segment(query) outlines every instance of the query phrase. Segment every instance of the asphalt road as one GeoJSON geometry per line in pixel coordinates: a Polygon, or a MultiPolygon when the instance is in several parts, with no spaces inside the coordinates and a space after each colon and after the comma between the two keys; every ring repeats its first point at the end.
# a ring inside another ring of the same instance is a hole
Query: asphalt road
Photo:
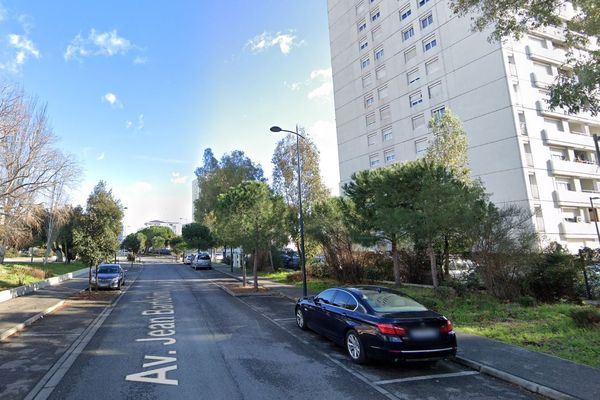
{"type": "MultiPolygon", "coordinates": [[[[357,366],[349,362],[342,350],[314,333],[301,331],[295,327],[292,302],[276,296],[233,298],[214,285],[230,279],[215,271],[195,271],[181,264],[147,264],[110,312],[87,327],[89,343],[55,350],[63,353],[61,360],[43,378],[29,397],[60,399],[293,399],[379,399],[514,399],[537,398],[530,393],[450,362],[441,362],[434,366],[383,364],[357,366]]],[[[12,345],[23,350],[18,344],[24,338],[16,337],[12,345]]]]}

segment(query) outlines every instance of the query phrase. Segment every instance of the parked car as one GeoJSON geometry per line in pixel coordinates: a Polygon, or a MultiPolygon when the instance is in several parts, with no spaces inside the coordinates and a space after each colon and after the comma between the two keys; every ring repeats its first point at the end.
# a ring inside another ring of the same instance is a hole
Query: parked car
{"type": "Polygon", "coordinates": [[[185,256],[184,260],[184,264],[187,265],[191,265],[196,255],[192,254],[190,255],[185,256]]]}
{"type": "Polygon", "coordinates": [[[196,270],[200,268],[211,269],[212,269],[211,256],[207,253],[199,253],[195,258],[192,264],[192,267],[196,270]]]}
{"type": "Polygon", "coordinates": [[[120,265],[116,264],[100,264],[97,269],[97,277],[94,269],[91,278],[92,283],[96,289],[101,288],[116,289],[120,290],[121,286],[125,284],[125,273],[123,269],[120,265]]]}
{"type": "Polygon", "coordinates": [[[281,252],[281,254],[282,264],[284,268],[291,269],[298,269],[300,265],[300,260],[299,253],[295,251],[289,250],[285,250],[281,252]]]}
{"type": "Polygon", "coordinates": [[[214,254],[214,258],[215,262],[222,262],[224,258],[224,256],[223,252],[217,252],[214,254]]]}
{"type": "Polygon", "coordinates": [[[457,343],[452,324],[447,318],[428,309],[403,293],[383,287],[371,286],[358,286],[350,288],[334,288],[328,289],[315,296],[298,299],[295,309],[296,323],[302,329],[311,329],[327,337],[345,348],[352,361],[356,363],[364,363],[371,359],[404,360],[436,360],[456,355],[457,343]]]}

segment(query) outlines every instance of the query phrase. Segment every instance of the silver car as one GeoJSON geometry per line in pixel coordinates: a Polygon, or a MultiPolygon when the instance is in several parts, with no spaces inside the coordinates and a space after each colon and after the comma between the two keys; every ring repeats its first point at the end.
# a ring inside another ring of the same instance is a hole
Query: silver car
{"type": "Polygon", "coordinates": [[[199,253],[194,259],[192,263],[192,267],[196,270],[200,268],[211,269],[212,269],[211,256],[207,253],[199,253]]]}
{"type": "Polygon", "coordinates": [[[118,289],[121,290],[121,286],[125,284],[125,274],[123,269],[120,265],[116,264],[102,264],[97,267],[97,275],[95,269],[92,273],[91,282],[97,290],[99,288],[118,289]]]}

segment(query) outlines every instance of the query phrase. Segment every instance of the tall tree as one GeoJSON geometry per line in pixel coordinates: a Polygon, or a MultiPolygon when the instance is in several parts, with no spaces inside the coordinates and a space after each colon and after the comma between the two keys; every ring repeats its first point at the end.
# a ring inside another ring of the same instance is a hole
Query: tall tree
{"type": "Polygon", "coordinates": [[[182,236],[185,241],[189,247],[197,249],[199,253],[202,250],[206,250],[214,245],[214,239],[212,234],[210,230],[207,226],[196,223],[191,223],[183,226],[182,231],[182,236]]]}
{"type": "Polygon", "coordinates": [[[237,230],[228,230],[232,235],[232,242],[242,246],[244,251],[253,253],[254,263],[253,267],[254,289],[258,291],[258,254],[262,251],[269,250],[272,243],[281,241],[282,234],[285,230],[285,206],[282,198],[273,194],[265,182],[245,181],[220,196],[216,212],[217,220],[230,221],[229,225],[235,223],[237,230]]]}
{"type": "Polygon", "coordinates": [[[132,234],[127,235],[123,241],[120,246],[121,248],[126,250],[131,253],[135,256],[136,255],[140,252],[141,248],[141,243],[138,234],[134,233],[130,233],[132,234]]]}
{"type": "Polygon", "coordinates": [[[110,259],[115,253],[119,247],[118,236],[122,230],[123,208],[120,201],[113,196],[112,191],[108,189],[105,181],[100,181],[95,187],[93,191],[88,198],[86,208],[73,232],[74,247],[80,259],[90,267],[89,274],[89,281],[91,289],[91,270],[92,266],[97,266],[102,261],[110,259]]]}
{"type": "Polygon", "coordinates": [[[226,191],[230,188],[236,186],[242,182],[247,180],[264,181],[263,171],[260,165],[256,164],[241,151],[237,150],[223,155],[217,165],[211,150],[207,149],[204,156],[204,166],[196,170],[196,174],[198,178],[199,193],[199,197],[195,204],[194,211],[194,221],[207,225],[210,223],[210,214],[215,210],[217,202],[218,196],[226,191]]]}
{"type": "Polygon", "coordinates": [[[144,239],[139,238],[143,242],[142,247],[147,253],[150,247],[154,246],[154,238],[159,237],[163,238],[163,245],[165,240],[168,240],[176,236],[174,232],[168,227],[162,226],[152,226],[141,229],[136,233],[139,235],[143,235],[144,239]]]}
{"type": "Polygon", "coordinates": [[[474,29],[481,31],[491,28],[490,40],[501,40],[512,37],[519,38],[531,30],[548,27],[559,30],[564,36],[567,49],[567,58],[564,67],[559,69],[559,77],[557,82],[550,86],[550,96],[549,103],[551,108],[562,107],[570,113],[577,113],[588,110],[594,116],[600,112],[600,50],[593,44],[600,40],[600,8],[597,0],[574,0],[567,2],[560,0],[451,0],[450,5],[458,15],[474,18],[474,29]],[[568,9],[571,4],[574,10],[574,17],[565,21],[563,17],[565,8],[568,9]]]}

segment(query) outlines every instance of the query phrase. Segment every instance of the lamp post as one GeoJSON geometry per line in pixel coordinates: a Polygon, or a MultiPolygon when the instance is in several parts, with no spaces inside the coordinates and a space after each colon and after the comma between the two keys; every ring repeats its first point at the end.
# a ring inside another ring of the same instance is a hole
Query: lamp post
{"type": "Polygon", "coordinates": [[[307,297],[307,279],[305,259],[304,232],[303,210],[302,203],[301,178],[300,153],[299,139],[301,138],[306,139],[298,131],[298,125],[296,125],[295,131],[285,130],[277,126],[270,127],[270,132],[284,132],[296,135],[297,164],[298,182],[298,191],[299,213],[300,235],[300,256],[301,268],[303,283],[303,296],[307,297]]]}
{"type": "MultiPolygon", "coordinates": [[[[600,200],[600,197],[590,197],[590,201],[591,209],[593,216],[595,227],[599,242],[600,244],[600,230],[598,224],[598,214],[596,211],[593,200],[600,200]]],[[[584,281],[585,283],[587,295],[590,300],[592,298],[591,294],[591,290],[589,284],[588,276],[587,275],[586,267],[584,264],[583,269],[584,281]]],[[[597,142],[596,141],[596,146],[598,146],[597,142]]]]}

